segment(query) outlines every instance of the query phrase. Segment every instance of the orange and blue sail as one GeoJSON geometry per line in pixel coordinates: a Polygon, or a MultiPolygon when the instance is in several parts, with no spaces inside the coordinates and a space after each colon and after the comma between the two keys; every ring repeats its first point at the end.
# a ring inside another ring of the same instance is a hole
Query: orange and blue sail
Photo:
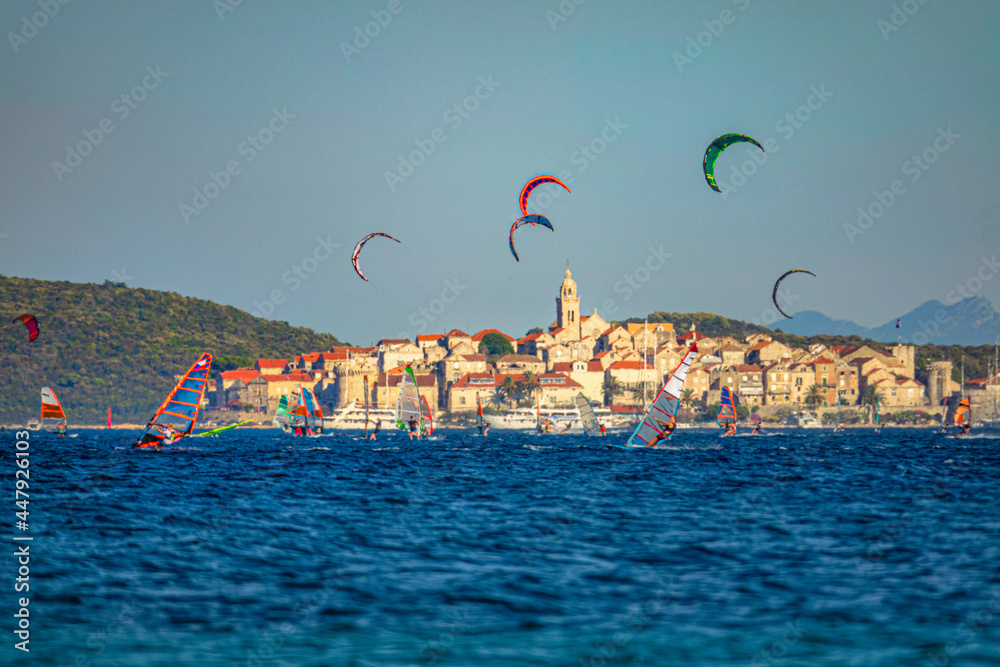
{"type": "Polygon", "coordinates": [[[420,399],[421,409],[421,415],[422,423],[427,425],[428,435],[433,435],[433,415],[431,411],[427,400],[425,396],[421,395],[420,399]]]}
{"type": "Polygon", "coordinates": [[[196,361],[175,386],[166,399],[156,412],[137,440],[135,446],[148,446],[157,443],[165,437],[167,427],[171,426],[176,433],[183,435],[190,435],[198,416],[211,369],[212,355],[206,352],[196,361]]]}
{"type": "Polygon", "coordinates": [[[729,387],[725,386],[721,388],[720,406],[717,421],[720,427],[725,427],[726,422],[736,423],[737,419],[736,406],[732,392],[729,387]]]}
{"type": "Polygon", "coordinates": [[[323,427],[323,414],[320,406],[313,389],[307,387],[302,389],[302,394],[306,415],[306,423],[309,428],[323,427]]]}

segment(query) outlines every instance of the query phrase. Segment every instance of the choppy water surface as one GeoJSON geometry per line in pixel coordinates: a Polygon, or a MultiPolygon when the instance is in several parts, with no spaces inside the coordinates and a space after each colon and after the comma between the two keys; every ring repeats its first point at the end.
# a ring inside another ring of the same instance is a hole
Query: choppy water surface
{"type": "MultiPolygon", "coordinates": [[[[127,434],[92,431],[68,441],[32,434],[31,656],[13,650],[11,614],[18,596],[3,583],[4,644],[0,658],[49,665],[770,665],[998,665],[1000,656],[1000,439],[953,440],[923,431],[900,430],[874,434],[793,433],[721,439],[715,434],[679,432],[669,450],[610,451],[599,438],[494,433],[487,439],[456,431],[422,444],[393,433],[372,444],[346,436],[303,440],[263,431],[229,432],[219,438],[191,440],[185,451],[158,453],[126,450],[127,434]]],[[[0,435],[7,487],[12,489],[13,437],[0,435]]],[[[5,555],[4,581],[16,577],[11,557],[5,555]]]]}

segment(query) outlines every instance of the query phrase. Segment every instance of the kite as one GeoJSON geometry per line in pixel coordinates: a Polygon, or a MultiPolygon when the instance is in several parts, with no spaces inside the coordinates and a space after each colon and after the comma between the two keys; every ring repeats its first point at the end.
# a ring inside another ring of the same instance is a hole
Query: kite
{"type": "Polygon", "coordinates": [[[358,264],[358,257],[364,245],[371,239],[376,236],[383,236],[399,243],[399,240],[387,234],[379,232],[375,232],[368,235],[358,242],[352,254],[352,263],[357,274],[364,280],[368,280],[361,270],[358,264]]]}
{"type": "Polygon", "coordinates": [[[543,216],[536,214],[529,214],[521,217],[512,224],[510,231],[510,237],[509,241],[510,249],[516,260],[520,261],[513,243],[513,235],[515,230],[526,224],[534,225],[538,224],[549,228],[554,231],[553,227],[550,221],[543,216]]]}
{"type": "Polygon", "coordinates": [[[720,193],[721,189],[717,186],[714,175],[715,163],[719,155],[732,144],[745,142],[754,144],[764,152],[764,149],[762,145],[751,137],[740,134],[727,134],[719,137],[711,143],[705,153],[703,164],[703,168],[706,180],[712,189],[720,193]]]}
{"type": "Polygon", "coordinates": [[[12,322],[20,321],[27,327],[29,334],[29,342],[35,341],[39,335],[39,329],[37,319],[31,313],[26,313],[13,319],[12,322]]]}
{"type": "Polygon", "coordinates": [[[526,183],[521,192],[519,202],[522,215],[527,215],[527,207],[528,199],[532,191],[538,186],[547,183],[554,183],[564,188],[567,192],[571,192],[567,185],[557,178],[550,175],[542,175],[533,178],[526,183]]]}
{"type": "Polygon", "coordinates": [[[817,277],[811,271],[799,269],[794,269],[783,274],[775,283],[772,294],[772,299],[778,311],[788,319],[793,319],[792,317],[783,311],[778,303],[777,296],[780,283],[788,276],[794,273],[801,272],[817,277]]]}

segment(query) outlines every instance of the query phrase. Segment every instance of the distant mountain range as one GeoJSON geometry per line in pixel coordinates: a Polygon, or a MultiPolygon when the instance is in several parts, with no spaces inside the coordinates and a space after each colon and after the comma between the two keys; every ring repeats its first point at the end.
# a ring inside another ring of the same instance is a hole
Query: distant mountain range
{"type": "Polygon", "coordinates": [[[993,345],[1000,330],[1000,312],[996,311],[990,301],[982,297],[969,297],[949,306],[935,300],[928,301],[900,317],[900,328],[896,328],[896,319],[874,328],[864,327],[848,320],[836,320],[816,311],[807,311],[796,313],[793,319],[775,323],[772,328],[777,331],[806,336],[825,334],[846,336],[855,335],[883,342],[895,342],[899,336],[903,343],[964,346],[993,345]]]}

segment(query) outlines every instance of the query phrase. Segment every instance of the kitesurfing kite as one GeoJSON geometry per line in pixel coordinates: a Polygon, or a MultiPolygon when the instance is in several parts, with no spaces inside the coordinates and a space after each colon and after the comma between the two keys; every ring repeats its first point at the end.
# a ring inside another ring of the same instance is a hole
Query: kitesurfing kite
{"type": "Polygon", "coordinates": [[[380,236],[388,238],[400,244],[399,240],[387,234],[379,232],[375,232],[368,235],[358,242],[352,254],[352,263],[357,274],[364,280],[368,280],[359,267],[358,260],[360,253],[364,245],[373,237],[380,236]]]}
{"type": "Polygon", "coordinates": [[[751,143],[759,148],[763,151],[764,149],[762,145],[751,137],[740,134],[727,134],[719,137],[710,144],[705,153],[703,164],[704,175],[711,188],[717,192],[721,192],[715,180],[714,174],[715,164],[718,157],[725,149],[734,144],[744,142],[751,143]]]}
{"type": "Polygon", "coordinates": [[[564,188],[567,192],[571,192],[567,185],[559,179],[550,175],[542,175],[533,178],[526,183],[520,194],[519,202],[522,215],[527,215],[527,205],[530,194],[537,186],[547,183],[554,183],[564,188]]]}
{"type": "Polygon", "coordinates": [[[29,342],[35,341],[39,335],[39,329],[37,319],[31,313],[26,313],[13,319],[12,322],[20,321],[27,327],[29,334],[29,342]]]}
{"type": "Polygon", "coordinates": [[[783,311],[778,303],[777,297],[779,286],[784,279],[791,274],[799,272],[806,273],[815,277],[815,274],[807,270],[796,269],[785,272],[777,281],[774,286],[772,294],[772,299],[778,311],[788,319],[793,319],[792,317],[783,311]]]}
{"type": "Polygon", "coordinates": [[[548,219],[543,216],[536,214],[532,214],[523,216],[514,222],[511,227],[509,241],[510,249],[516,260],[519,261],[519,258],[513,243],[513,235],[515,230],[526,224],[534,225],[538,224],[546,227],[554,231],[552,224],[548,219]]]}

